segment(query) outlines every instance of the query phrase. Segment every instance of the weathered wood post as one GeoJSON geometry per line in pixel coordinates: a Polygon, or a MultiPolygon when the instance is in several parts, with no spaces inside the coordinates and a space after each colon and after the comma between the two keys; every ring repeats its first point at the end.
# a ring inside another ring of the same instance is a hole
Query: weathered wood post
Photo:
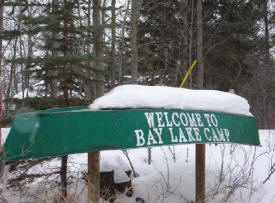
{"type": "Polygon", "coordinates": [[[196,176],[195,174],[196,182],[196,203],[204,203],[205,201],[205,144],[196,144],[196,176]]]}
{"type": "MultiPolygon", "coordinates": [[[[197,144],[196,147],[196,202],[199,203],[205,203],[205,144],[197,144]]],[[[202,16],[202,0],[197,0],[197,49],[198,69],[198,85],[200,89],[203,89],[204,84],[204,71],[203,50],[203,37],[202,16]]]]}
{"type": "MultiPolygon", "coordinates": [[[[93,152],[88,152],[88,203],[98,203],[100,198],[100,153],[99,151],[95,151],[93,152]]],[[[93,42],[95,55],[96,55],[95,60],[95,67],[100,71],[104,71],[104,65],[102,61],[103,53],[103,28],[100,22],[100,20],[101,0],[93,0],[93,23],[95,27],[95,31],[94,40],[93,42]]],[[[104,82],[105,78],[102,72],[100,72],[96,74],[96,79],[102,83],[97,84],[96,87],[96,97],[101,97],[104,93],[104,82]]]]}

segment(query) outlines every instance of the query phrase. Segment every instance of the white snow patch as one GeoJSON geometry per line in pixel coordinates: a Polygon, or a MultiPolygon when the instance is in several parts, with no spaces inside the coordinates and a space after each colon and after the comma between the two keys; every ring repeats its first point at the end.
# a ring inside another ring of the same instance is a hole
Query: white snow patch
{"type": "Polygon", "coordinates": [[[213,90],[193,90],[189,89],[159,86],[126,85],[123,85],[115,88],[111,91],[103,96],[95,100],[89,107],[90,110],[108,109],[112,109],[116,108],[120,109],[127,108],[151,108],[174,109],[194,110],[211,111],[228,113],[245,115],[250,116],[253,115],[249,112],[250,107],[247,100],[237,95],[225,92],[213,90]]]}
{"type": "Polygon", "coordinates": [[[41,81],[37,83],[32,86],[32,88],[27,88],[23,90],[25,91],[21,91],[14,95],[13,98],[18,99],[22,99],[25,97],[34,98],[34,97],[38,97],[42,96],[41,91],[42,90],[44,85],[44,81],[41,81]],[[23,96],[24,94],[24,97],[23,96]]]}
{"type": "MultiPolygon", "coordinates": [[[[22,99],[27,97],[30,98],[40,97],[51,96],[48,94],[49,95],[45,95],[45,82],[43,81],[39,81],[41,82],[36,83],[30,88],[25,88],[24,91],[21,91],[14,95],[13,98],[16,99],[22,99]],[[24,98],[23,96],[24,94],[24,98]]],[[[71,95],[74,98],[81,98],[84,96],[74,90],[73,91],[72,89],[70,97],[71,95]]],[[[62,96],[63,94],[63,92],[62,91],[58,91],[57,94],[57,96],[62,96]]]]}
{"type": "Polygon", "coordinates": [[[10,131],[10,128],[1,128],[1,143],[4,144],[10,131]]]}
{"type": "Polygon", "coordinates": [[[128,182],[130,179],[125,172],[125,171],[120,168],[118,168],[114,170],[114,182],[117,183],[121,183],[128,182]]]}

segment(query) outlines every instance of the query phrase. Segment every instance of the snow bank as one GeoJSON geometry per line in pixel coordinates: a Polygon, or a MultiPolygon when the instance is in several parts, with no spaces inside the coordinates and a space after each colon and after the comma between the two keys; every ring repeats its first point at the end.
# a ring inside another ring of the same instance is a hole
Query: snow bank
{"type": "MultiPolygon", "coordinates": [[[[206,145],[206,195],[211,203],[225,202],[224,198],[231,194],[230,199],[226,202],[265,203],[275,202],[275,177],[274,173],[264,185],[263,182],[269,174],[271,165],[274,161],[275,152],[274,148],[275,140],[275,130],[259,130],[262,147],[256,147],[231,144],[206,145]],[[223,166],[223,171],[224,177],[220,179],[222,168],[223,166]],[[234,186],[234,190],[232,194],[230,188],[234,186]],[[252,175],[248,176],[251,168],[252,175]]],[[[178,145],[174,147],[156,147],[152,148],[152,164],[148,165],[148,154],[146,148],[132,149],[127,151],[136,171],[141,175],[136,178],[132,178],[134,192],[132,197],[128,197],[122,193],[117,195],[117,202],[124,203],[136,203],[136,197],[144,198],[146,202],[163,203],[194,202],[195,193],[195,145],[178,145]]],[[[110,164],[110,169],[114,170],[115,180],[118,182],[130,179],[124,174],[123,170],[129,169],[129,163],[121,150],[112,150],[100,152],[101,162],[101,171],[107,170],[110,164]]],[[[40,179],[45,187],[49,186],[49,191],[43,190],[43,193],[37,193],[37,185],[28,182],[29,189],[20,193],[9,187],[5,197],[11,202],[19,202],[23,200],[30,203],[31,197],[38,197],[40,201],[52,192],[56,192],[52,187],[55,183],[59,181],[59,176],[57,175],[50,178],[40,179]]],[[[70,155],[68,163],[68,177],[81,177],[80,174],[87,171],[87,153],[70,155]]],[[[33,167],[28,173],[38,174],[54,172],[60,165],[60,159],[55,159],[51,161],[42,163],[33,167]]],[[[79,188],[78,192],[74,194],[79,197],[78,202],[87,202],[85,200],[87,193],[84,189],[88,187],[80,182],[72,185],[71,191],[75,192],[79,188]]],[[[3,138],[7,136],[9,129],[2,129],[3,138]]],[[[7,178],[14,178],[13,174],[9,173],[7,178]]],[[[39,183],[38,179],[33,183],[39,183]]],[[[50,202],[49,198],[46,202],[50,202]]]]}
{"type": "Polygon", "coordinates": [[[151,108],[174,109],[197,110],[221,112],[228,113],[245,115],[250,116],[253,115],[249,112],[250,107],[247,100],[239,96],[230,93],[213,90],[193,90],[181,88],[158,86],[125,85],[123,85],[115,88],[111,91],[103,96],[95,100],[89,107],[90,110],[122,108],[151,108]]]}
{"type": "MultiPolygon", "coordinates": [[[[45,97],[45,82],[43,81],[39,81],[41,82],[36,83],[31,86],[31,88],[25,88],[24,91],[21,91],[14,95],[13,98],[16,99],[22,99],[27,97],[30,98],[41,97],[45,97]],[[24,98],[23,96],[24,94],[24,98]]],[[[79,93],[73,90],[71,93],[73,98],[82,98],[82,94],[81,96],[80,93],[79,93]]],[[[63,95],[63,91],[58,91],[57,94],[57,96],[61,96],[63,95]]],[[[46,96],[50,96],[48,93],[46,96]]]]}
{"type": "Polygon", "coordinates": [[[24,91],[21,91],[14,95],[13,98],[18,99],[22,99],[25,97],[33,98],[36,97],[41,97],[42,95],[41,93],[45,91],[42,91],[44,85],[44,81],[41,81],[37,83],[33,85],[32,84],[32,88],[25,88],[24,91]],[[24,97],[23,96],[24,94],[24,97]]]}

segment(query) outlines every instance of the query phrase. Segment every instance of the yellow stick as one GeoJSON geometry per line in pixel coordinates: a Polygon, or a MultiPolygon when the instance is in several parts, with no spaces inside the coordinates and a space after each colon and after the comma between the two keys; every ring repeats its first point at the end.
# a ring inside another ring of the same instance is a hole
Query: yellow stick
{"type": "Polygon", "coordinates": [[[180,88],[182,88],[188,77],[191,72],[195,66],[197,62],[197,60],[194,60],[188,71],[185,76],[180,86],[180,88]]]}

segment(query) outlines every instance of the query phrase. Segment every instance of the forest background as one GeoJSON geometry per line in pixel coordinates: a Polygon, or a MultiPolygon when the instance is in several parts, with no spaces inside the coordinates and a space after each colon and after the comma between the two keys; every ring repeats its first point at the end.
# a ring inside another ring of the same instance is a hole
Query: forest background
{"type": "MultiPolygon", "coordinates": [[[[56,106],[88,104],[96,97],[96,86],[104,86],[104,93],[116,86],[133,82],[145,85],[161,85],[178,87],[191,64],[197,57],[197,35],[196,2],[192,0],[170,1],[157,1],[153,0],[145,1],[137,1],[137,22],[135,26],[131,25],[131,1],[115,0],[109,1],[103,0],[99,9],[99,16],[93,16],[94,2],[90,0],[14,1],[2,0],[0,31],[2,39],[1,72],[1,91],[4,104],[3,120],[10,120],[20,108],[42,109],[56,106]],[[132,61],[131,28],[136,30],[136,50],[135,59],[138,71],[133,71],[132,61]],[[30,93],[34,88],[38,91],[35,97],[30,93]],[[19,100],[13,97],[20,92],[19,100]],[[19,103],[16,110],[13,103],[19,103]],[[99,57],[96,52],[99,46],[99,57]]],[[[236,94],[243,96],[248,99],[252,111],[258,120],[260,128],[274,128],[274,103],[275,99],[274,80],[274,26],[275,20],[274,3],[267,0],[263,1],[255,0],[245,1],[229,0],[202,1],[203,6],[202,19],[203,29],[204,89],[215,89],[225,91],[234,89],[236,94]]],[[[195,68],[184,87],[198,89],[198,69],[195,68]]]]}

